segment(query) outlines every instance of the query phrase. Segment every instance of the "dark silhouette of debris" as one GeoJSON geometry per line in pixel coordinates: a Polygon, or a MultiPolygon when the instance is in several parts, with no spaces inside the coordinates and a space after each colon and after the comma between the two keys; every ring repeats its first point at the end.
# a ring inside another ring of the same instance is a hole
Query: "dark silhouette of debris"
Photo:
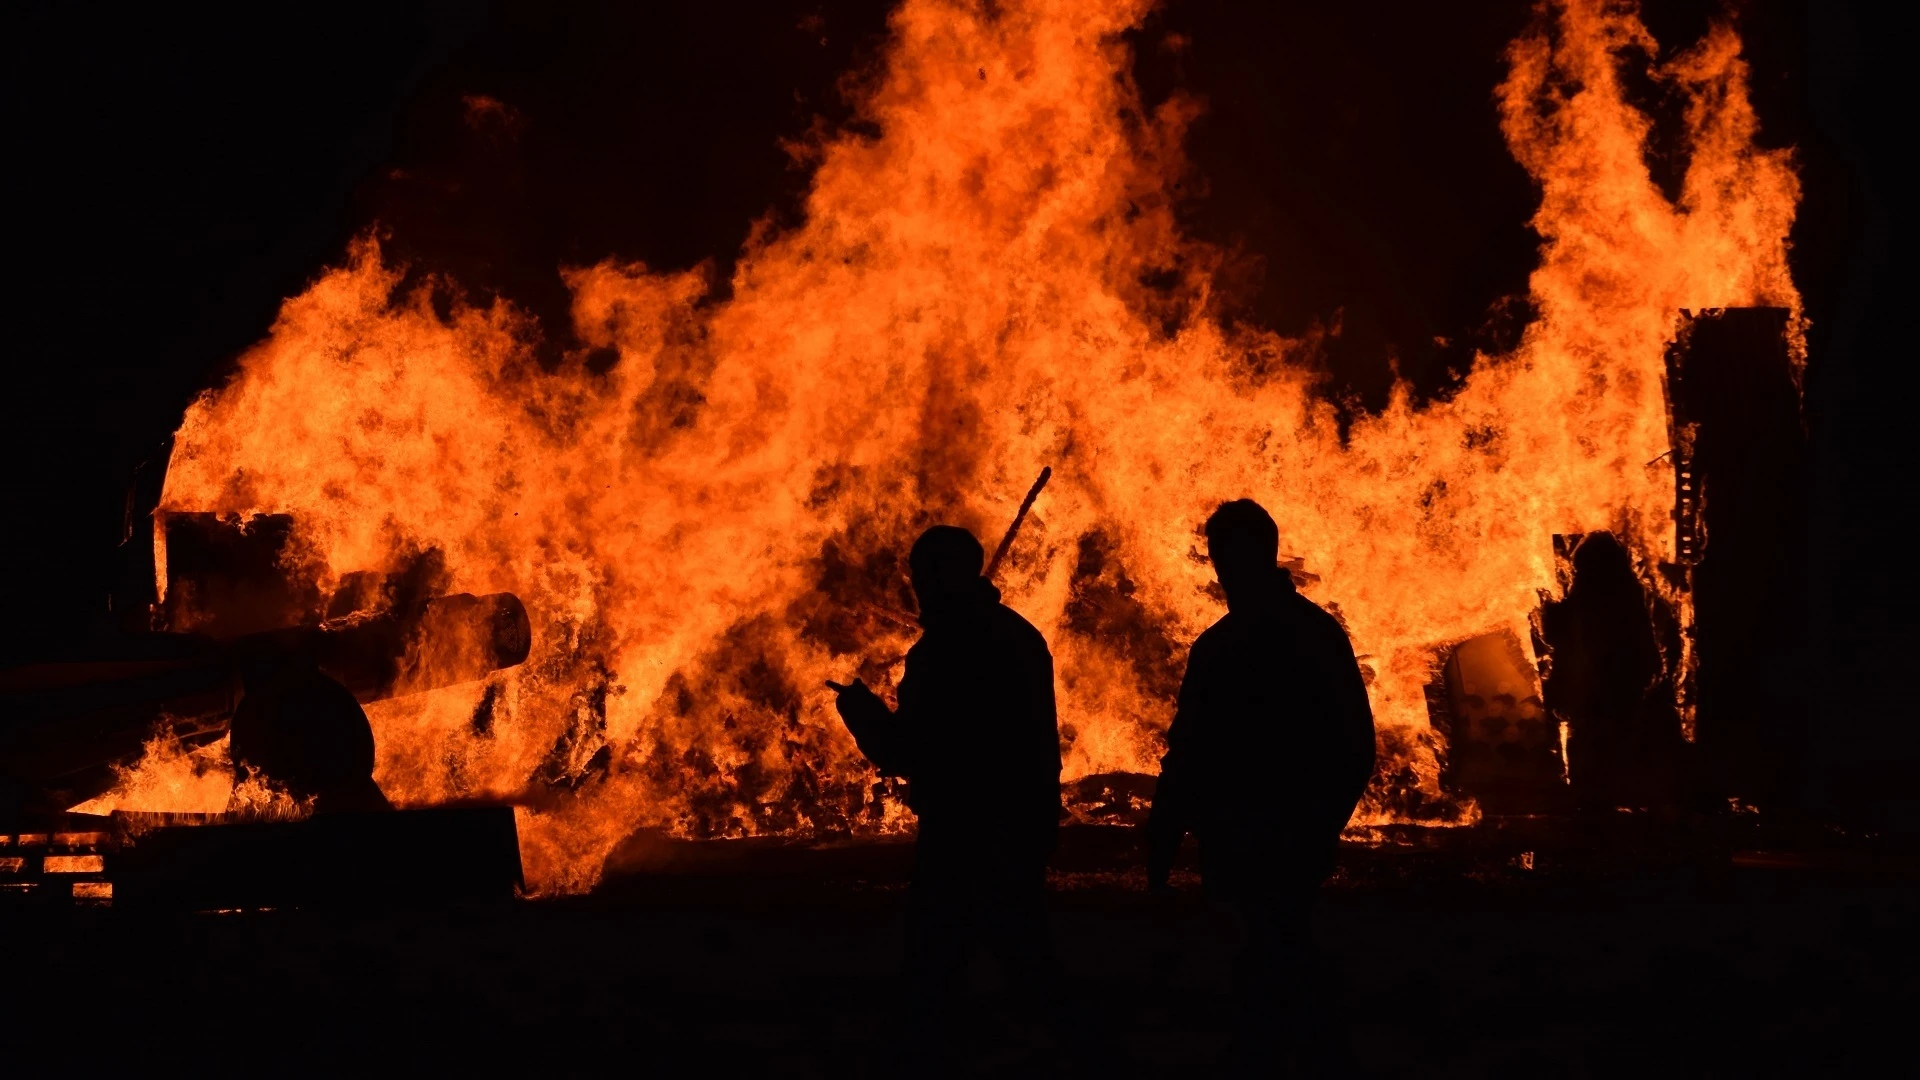
{"type": "Polygon", "coordinates": [[[237,781],[243,781],[253,769],[297,799],[312,799],[314,812],[385,810],[392,808],[372,778],[375,746],[371,727],[363,709],[344,685],[324,674],[305,652],[282,653],[263,650],[247,660],[243,668],[244,697],[232,715],[230,751],[237,781]]]}

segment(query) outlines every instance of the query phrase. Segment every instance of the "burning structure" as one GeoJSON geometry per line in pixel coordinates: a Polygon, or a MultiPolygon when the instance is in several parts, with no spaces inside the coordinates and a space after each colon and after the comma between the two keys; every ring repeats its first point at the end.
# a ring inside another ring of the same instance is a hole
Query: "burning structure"
{"type": "MultiPolygon", "coordinates": [[[[862,126],[800,149],[815,169],[802,224],[755,233],[723,294],[703,276],[614,261],[568,268],[575,347],[537,348],[542,330],[507,302],[474,303],[457,282],[389,265],[372,233],[286,306],[230,382],[196,402],[180,427],[156,510],[163,573],[182,557],[174,523],[219,520],[285,533],[271,564],[295,607],[371,595],[430,564],[441,595],[517,596],[530,634],[525,664],[370,702],[381,786],[401,805],[513,801],[531,884],[553,892],[588,888],[619,841],[643,826],[699,837],[896,829],[905,811],[868,773],[816,687],[851,668],[876,687],[891,685],[912,634],[901,554],[920,527],[945,519],[994,536],[1042,463],[1056,474],[1004,565],[1006,597],[1046,633],[1056,656],[1068,780],[1153,772],[1186,644],[1217,608],[1195,530],[1219,500],[1250,495],[1274,510],[1297,581],[1344,621],[1370,673],[1382,765],[1355,826],[1470,823],[1483,810],[1549,808],[1595,746],[1593,790],[1632,799],[1638,757],[1738,735],[1714,728],[1714,654],[1693,644],[1715,594],[1715,514],[1761,514],[1735,477],[1747,429],[1708,418],[1754,349],[1720,348],[1695,365],[1704,339],[1761,321],[1773,386],[1796,375],[1799,305],[1784,246],[1799,194],[1788,154],[1758,147],[1737,35],[1725,25],[1669,58],[1628,8],[1586,0],[1551,4],[1512,46],[1496,100],[1507,145],[1539,186],[1540,262],[1528,285],[1535,317],[1510,353],[1478,356],[1451,397],[1418,405],[1403,386],[1381,411],[1349,420],[1320,393],[1319,334],[1288,338],[1218,317],[1217,251],[1182,236],[1175,219],[1183,131],[1201,105],[1181,96],[1148,111],[1133,84],[1124,33],[1145,15],[1146,3],[1044,0],[986,10],[934,0],[907,0],[894,14],[882,73],[861,96],[862,126]],[[1685,100],[1687,163],[1676,193],[1653,181],[1643,154],[1651,123],[1623,87],[1629,69],[1685,100]],[[1576,644],[1639,604],[1645,640],[1597,669],[1639,681],[1627,702],[1581,689],[1576,644]],[[1688,320],[1685,310],[1769,310],[1688,320]]],[[[156,749],[95,808],[187,810],[156,749]]],[[[210,601],[167,575],[153,599],[160,617],[184,627],[210,601]]],[[[453,633],[444,670],[479,675],[479,635],[453,633]]]]}

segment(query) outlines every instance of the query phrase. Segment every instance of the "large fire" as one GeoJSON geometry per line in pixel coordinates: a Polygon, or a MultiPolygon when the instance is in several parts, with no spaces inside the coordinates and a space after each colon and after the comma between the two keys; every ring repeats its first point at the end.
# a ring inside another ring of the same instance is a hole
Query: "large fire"
{"type": "Polygon", "coordinates": [[[1121,34],[1146,14],[1147,0],[903,1],[879,78],[860,107],[878,135],[841,134],[821,146],[803,225],[750,240],[725,300],[710,299],[704,277],[613,262],[568,270],[577,335],[593,349],[550,369],[534,359],[532,322],[504,303],[437,314],[428,286],[407,290],[372,238],[292,300],[228,385],[194,404],[179,432],[161,510],[295,514],[307,567],[325,589],[351,571],[396,571],[437,550],[450,590],[518,593],[535,625],[533,657],[486,680],[371,705],[381,786],[400,805],[491,798],[517,802],[529,879],[545,891],[588,888],[622,838],[645,826],[701,836],[891,828],[903,815],[836,721],[822,680],[857,674],[890,687],[914,633],[901,553],[925,524],[957,521],[993,544],[1042,465],[1055,471],[1000,575],[1007,601],[1045,631],[1056,657],[1067,776],[1154,771],[1187,643],[1220,612],[1196,528],[1219,500],[1251,495],[1273,510],[1310,596],[1340,613],[1371,676],[1382,768],[1355,822],[1471,820],[1477,811],[1440,791],[1441,740],[1428,726],[1424,693],[1439,645],[1506,628],[1528,642],[1528,618],[1556,583],[1552,535],[1614,529],[1646,570],[1674,558],[1662,357],[1679,309],[1766,303],[1798,308],[1785,246],[1799,192],[1787,153],[1758,149],[1738,37],[1725,25],[1664,63],[1630,5],[1592,0],[1549,3],[1512,47],[1497,110],[1512,151],[1540,185],[1541,262],[1529,286],[1537,316],[1512,354],[1482,357],[1450,399],[1417,405],[1406,387],[1344,434],[1303,359],[1313,343],[1221,324],[1210,305],[1209,252],[1178,234],[1171,196],[1190,101],[1143,111],[1121,34]],[[1644,162],[1651,121],[1627,102],[1620,74],[1636,64],[1685,100],[1690,159],[1677,201],[1664,197],[1644,162]]]}

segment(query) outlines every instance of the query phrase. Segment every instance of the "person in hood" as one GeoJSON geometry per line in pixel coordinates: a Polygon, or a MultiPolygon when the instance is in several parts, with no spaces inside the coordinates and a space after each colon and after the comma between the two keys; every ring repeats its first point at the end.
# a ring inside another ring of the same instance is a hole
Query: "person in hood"
{"type": "Polygon", "coordinates": [[[1375,737],[1364,679],[1346,632],[1334,617],[1297,592],[1288,572],[1277,565],[1278,529],[1258,503],[1243,499],[1221,505],[1205,524],[1209,553],[1229,611],[1194,642],[1182,683],[1148,823],[1148,884],[1165,894],[1178,847],[1189,833],[1198,839],[1202,884],[1207,896],[1231,906],[1239,920],[1243,944],[1239,973],[1242,1007],[1238,1073],[1264,1075],[1271,1069],[1316,1017],[1307,976],[1311,912],[1319,886],[1334,868],[1338,837],[1366,788],[1374,765],[1375,737]]]}
{"type": "Polygon", "coordinates": [[[997,589],[981,575],[985,552],[970,531],[946,525],[930,528],[913,544],[908,561],[923,634],[908,654],[893,711],[860,681],[836,685],[839,713],[864,754],[882,774],[908,780],[908,804],[919,819],[908,918],[907,967],[912,1048],[921,1055],[946,1055],[946,1014],[972,946],[994,953],[1008,985],[1029,1007],[1045,1010],[1051,990],[1051,957],[1044,912],[1046,866],[1055,845],[1060,813],[1060,755],[1051,655],[1041,632],[1001,602],[997,589]]]}

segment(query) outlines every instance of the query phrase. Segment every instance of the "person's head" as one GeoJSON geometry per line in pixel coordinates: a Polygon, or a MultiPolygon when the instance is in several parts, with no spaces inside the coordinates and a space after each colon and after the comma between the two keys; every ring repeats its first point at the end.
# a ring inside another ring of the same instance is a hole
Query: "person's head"
{"type": "Polygon", "coordinates": [[[938,525],[928,529],[916,540],[908,556],[912,585],[923,619],[929,616],[935,618],[970,602],[980,595],[980,576],[984,561],[984,551],[977,539],[966,529],[949,525],[938,525]]]}
{"type": "Polygon", "coordinates": [[[1270,581],[1277,568],[1278,532],[1276,524],[1264,508],[1250,499],[1240,499],[1222,504],[1209,518],[1205,525],[1209,554],[1217,577],[1231,604],[1234,596],[1259,587],[1270,581]]]}

